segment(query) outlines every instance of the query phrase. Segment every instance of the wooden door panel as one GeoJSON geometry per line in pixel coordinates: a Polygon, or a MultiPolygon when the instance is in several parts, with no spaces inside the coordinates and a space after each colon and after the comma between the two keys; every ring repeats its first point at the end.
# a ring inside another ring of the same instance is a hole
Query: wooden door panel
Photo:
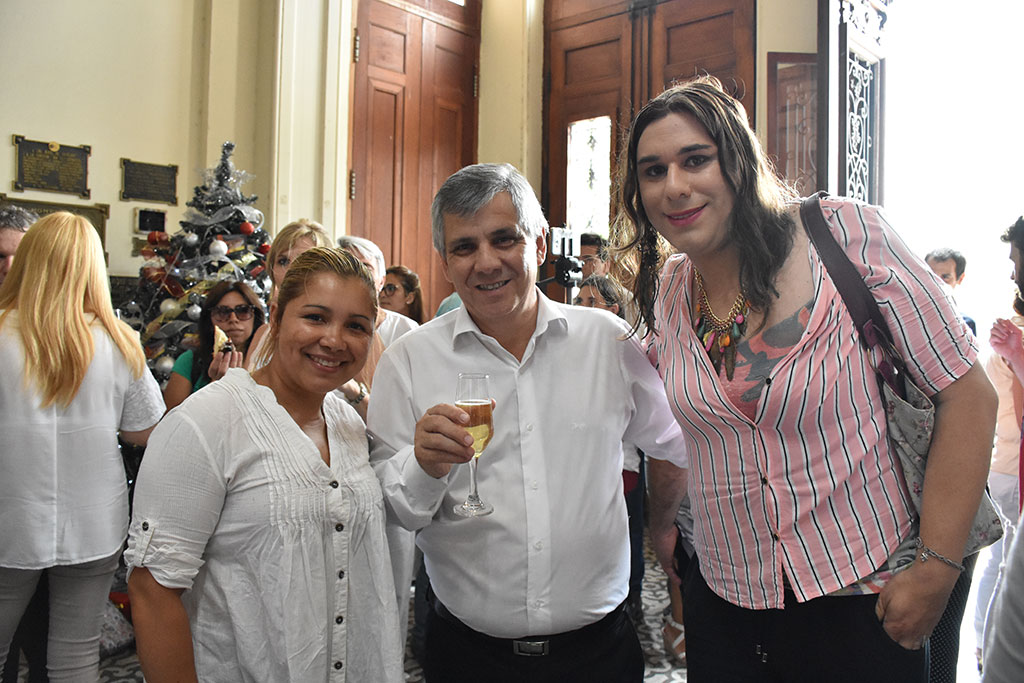
{"type": "Polygon", "coordinates": [[[546,20],[549,30],[555,30],[569,26],[576,25],[614,15],[620,15],[627,12],[631,3],[627,0],[561,0],[557,2],[545,1],[546,20]]]}
{"type": "Polygon", "coordinates": [[[368,218],[363,224],[363,235],[375,242],[386,255],[391,253],[394,237],[391,227],[397,223],[396,219],[400,214],[402,203],[402,162],[404,147],[403,123],[405,119],[404,108],[405,88],[395,84],[371,80],[372,93],[370,97],[369,117],[372,122],[366,137],[369,143],[368,156],[370,163],[367,181],[362,188],[368,218]]]}
{"type": "Polygon", "coordinates": [[[647,99],[655,96],[675,80],[688,78],[705,72],[721,79],[727,90],[740,99],[747,111],[749,120],[754,121],[755,103],[754,0],[705,0],[699,3],[687,2],[670,2],[657,6],[651,16],[649,61],[651,66],[650,90],[647,99]]]}
{"type": "Polygon", "coordinates": [[[355,66],[352,144],[352,168],[356,175],[356,197],[351,203],[350,233],[369,238],[380,246],[389,265],[406,265],[420,275],[424,292],[424,308],[429,314],[451,290],[443,278],[432,246],[429,209],[435,191],[452,172],[474,161],[477,123],[473,79],[479,52],[480,0],[467,0],[463,8],[445,0],[360,0],[357,22],[361,55],[355,66]]]}
{"type": "MultiPolygon", "coordinates": [[[[626,13],[551,32],[549,39],[549,68],[550,94],[547,105],[545,188],[542,198],[551,225],[563,225],[566,217],[566,200],[567,133],[570,122],[602,115],[612,116],[614,131],[628,124],[628,106],[622,106],[630,101],[632,54],[632,25],[626,13]]],[[[612,141],[612,150],[617,148],[617,139],[612,141]]]]}
{"type": "Polygon", "coordinates": [[[434,195],[446,178],[461,168],[475,161],[476,135],[476,100],[474,90],[474,77],[479,41],[449,25],[426,21],[423,30],[423,99],[420,132],[421,139],[418,214],[419,225],[414,247],[402,249],[406,264],[420,275],[425,301],[425,310],[435,310],[440,301],[453,290],[444,277],[432,242],[430,208],[434,195]]]}
{"type": "Polygon", "coordinates": [[[399,239],[394,228],[399,224],[406,198],[405,160],[408,142],[416,142],[408,123],[410,112],[408,90],[419,76],[418,43],[418,19],[378,0],[364,0],[357,26],[361,37],[361,56],[356,68],[353,126],[360,133],[353,136],[353,170],[355,174],[355,198],[351,203],[350,231],[356,235],[367,237],[380,246],[387,258],[399,239]]]}

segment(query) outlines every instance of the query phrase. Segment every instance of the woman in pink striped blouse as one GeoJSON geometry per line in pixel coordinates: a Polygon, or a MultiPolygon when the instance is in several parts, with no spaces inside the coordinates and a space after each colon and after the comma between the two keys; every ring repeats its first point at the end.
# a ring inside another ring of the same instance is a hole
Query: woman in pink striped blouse
{"type": "MultiPolygon", "coordinates": [[[[884,409],[870,360],[860,346],[855,325],[801,223],[795,196],[773,173],[738,101],[726,94],[716,79],[702,78],[667,90],[640,110],[630,130],[623,167],[624,243],[635,266],[634,294],[644,323],[654,334],[650,347],[677,418],[691,442],[691,493],[699,570],[687,572],[683,593],[691,681],[925,681],[928,638],[959,575],[967,533],[984,487],[994,425],[995,395],[981,367],[975,367],[977,346],[927,265],[909,250],[876,207],[831,197],[820,202],[827,224],[876,298],[914,379],[938,405],[919,532],[895,454],[888,446],[884,409]],[[898,569],[890,559],[918,539],[933,553],[898,569]],[[666,259],[666,241],[676,253],[666,259]]],[[[669,570],[674,535],[668,508],[652,511],[652,536],[660,561],[669,570]]]]}

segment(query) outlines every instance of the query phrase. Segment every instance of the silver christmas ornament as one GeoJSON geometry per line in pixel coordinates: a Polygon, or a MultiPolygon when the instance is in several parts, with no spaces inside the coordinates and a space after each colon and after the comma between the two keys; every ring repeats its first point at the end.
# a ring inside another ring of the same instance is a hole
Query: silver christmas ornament
{"type": "Polygon", "coordinates": [[[161,301],[160,306],[160,312],[163,314],[167,314],[174,310],[177,304],[176,300],[172,298],[168,298],[161,301]]]}
{"type": "Polygon", "coordinates": [[[157,372],[162,375],[169,375],[173,369],[174,363],[174,359],[166,355],[164,355],[157,359],[155,368],[157,372]]]}

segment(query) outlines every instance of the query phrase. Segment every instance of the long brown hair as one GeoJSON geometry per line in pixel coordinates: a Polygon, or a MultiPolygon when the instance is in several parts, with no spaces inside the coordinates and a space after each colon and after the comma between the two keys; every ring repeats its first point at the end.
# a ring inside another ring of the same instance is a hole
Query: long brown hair
{"type": "Polygon", "coordinates": [[[642,321],[651,332],[655,330],[654,303],[658,288],[658,274],[669,250],[646,214],[640,194],[637,173],[637,148],[640,137],[650,124],[672,114],[690,114],[703,126],[718,148],[718,160],[725,178],[736,198],[729,221],[727,238],[739,254],[741,287],[754,309],[767,313],[771,303],[778,295],[774,282],[792,246],[795,226],[785,210],[785,203],[796,196],[777,176],[748,123],[746,114],[740,102],[726,93],[717,78],[704,76],[674,86],[664,91],[641,109],[632,122],[619,166],[620,212],[613,227],[614,241],[618,248],[617,271],[632,288],[642,321]]]}

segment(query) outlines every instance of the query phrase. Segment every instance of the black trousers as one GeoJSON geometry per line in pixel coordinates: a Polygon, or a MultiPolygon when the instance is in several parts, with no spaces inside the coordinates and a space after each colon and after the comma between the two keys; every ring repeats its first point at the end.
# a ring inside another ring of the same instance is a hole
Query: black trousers
{"type": "Polygon", "coordinates": [[[927,681],[927,647],[913,651],[904,649],[887,635],[874,612],[877,595],[822,597],[798,604],[792,592],[786,590],[785,609],[754,610],[738,607],[717,596],[707,585],[695,561],[688,572],[684,586],[684,618],[687,640],[688,681],[692,683],[922,683],[927,681]]]}
{"type": "Polygon", "coordinates": [[[644,656],[638,637],[624,609],[620,607],[598,622],[551,639],[548,654],[537,656],[515,654],[512,640],[495,638],[476,632],[457,620],[441,607],[442,615],[436,607],[428,612],[424,672],[427,683],[580,683],[641,683],[644,676],[644,656]]]}
{"type": "Polygon", "coordinates": [[[960,647],[960,629],[972,581],[974,568],[977,558],[977,552],[963,559],[965,571],[961,573],[952,591],[943,614],[930,639],[930,683],[955,683],[960,647]]]}

